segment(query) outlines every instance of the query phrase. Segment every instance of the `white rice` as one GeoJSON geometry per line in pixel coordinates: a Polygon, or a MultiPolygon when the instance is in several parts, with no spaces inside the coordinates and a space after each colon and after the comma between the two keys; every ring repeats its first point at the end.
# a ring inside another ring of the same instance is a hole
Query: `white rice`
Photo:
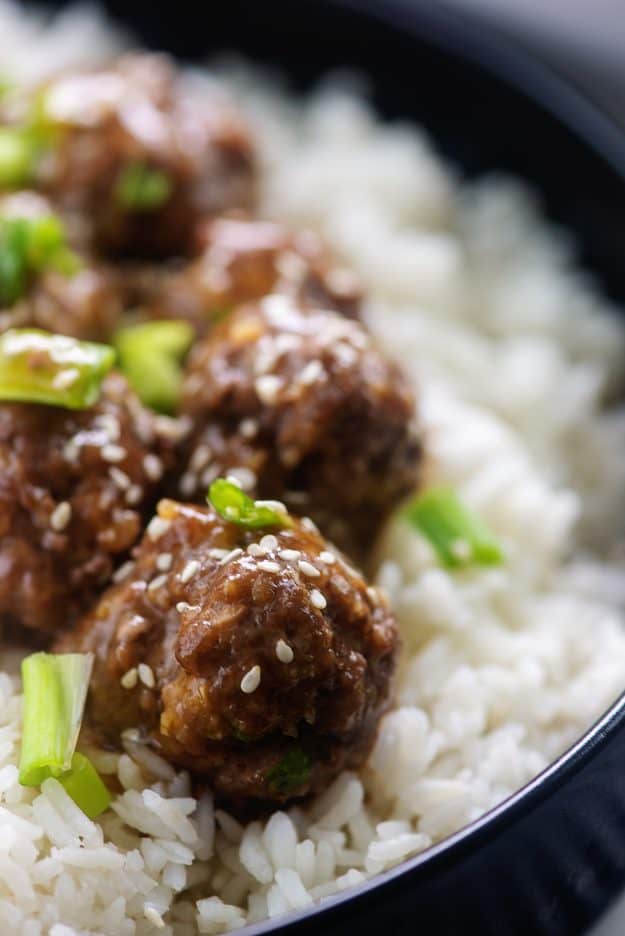
{"type": "MultiPolygon", "coordinates": [[[[428,545],[401,520],[392,521],[380,544],[378,582],[390,592],[405,641],[395,709],[385,719],[370,763],[360,776],[344,774],[316,801],[243,826],[213,805],[209,795],[193,800],[189,779],[129,740],[124,754],[88,751],[100,771],[116,774],[123,790],[98,824],[87,820],[53,779],[38,791],[20,787],[17,780],[22,700],[11,660],[0,674],[0,931],[26,936],[217,934],[310,905],[426,848],[504,799],[564,751],[625,687],[625,606],[622,493],[625,488],[625,411],[604,409],[603,399],[622,385],[625,333],[590,278],[575,267],[575,249],[567,235],[546,226],[531,194],[520,183],[497,177],[463,185],[441,161],[422,132],[408,125],[382,126],[358,97],[330,85],[302,107],[242,71],[227,78],[256,126],[263,154],[264,213],[323,233],[341,260],[361,274],[369,294],[367,321],[389,352],[401,360],[419,387],[421,417],[427,437],[430,480],[450,482],[486,519],[506,547],[503,567],[450,573],[438,567],[428,545]]],[[[33,79],[60,65],[105,58],[119,42],[92,10],[75,10],[50,23],[0,0],[0,58],[7,73],[33,79]]]]}

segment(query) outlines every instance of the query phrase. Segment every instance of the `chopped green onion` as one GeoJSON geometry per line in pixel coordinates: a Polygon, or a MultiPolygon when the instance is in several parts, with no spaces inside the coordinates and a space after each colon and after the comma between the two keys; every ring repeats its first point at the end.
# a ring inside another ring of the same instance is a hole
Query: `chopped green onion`
{"type": "Polygon", "coordinates": [[[35,403],[59,406],[71,409],[85,409],[94,404],[98,398],[103,379],[113,365],[115,358],[115,350],[107,345],[84,341],[35,329],[11,329],[0,336],[0,400],[35,403]]]}
{"type": "Polygon", "coordinates": [[[166,413],[174,413],[179,400],[183,377],[181,363],[193,339],[193,328],[185,321],[153,321],[127,327],[118,331],[113,340],[118,353],[120,367],[143,402],[155,410],[166,413]]]}
{"type": "Polygon", "coordinates": [[[53,269],[65,275],[72,276],[80,267],[80,260],[67,246],[64,226],[57,217],[51,215],[35,218],[11,217],[0,217],[0,304],[12,305],[26,293],[34,277],[45,270],[53,269]]]}
{"type": "Polygon", "coordinates": [[[250,498],[243,490],[234,483],[225,479],[217,479],[210,485],[207,500],[222,518],[237,525],[251,529],[256,529],[270,527],[287,527],[293,524],[289,516],[250,498]]]}
{"type": "Polygon", "coordinates": [[[93,662],[93,655],[76,653],[55,655],[39,652],[26,657],[21,663],[24,703],[22,747],[19,770],[19,782],[26,786],[37,786],[49,776],[57,777],[70,770],[80,728],[93,662]]]}
{"type": "Polygon", "coordinates": [[[112,799],[111,795],[89,759],[77,751],[73,756],[70,770],[57,778],[69,796],[90,819],[94,819],[107,809],[112,799]]]}
{"type": "Polygon", "coordinates": [[[453,489],[445,487],[435,487],[428,490],[413,500],[406,510],[406,518],[433,546],[441,563],[450,568],[455,568],[473,565],[500,565],[503,561],[503,552],[494,535],[480,518],[461,502],[453,489]]]}
{"type": "Polygon", "coordinates": [[[172,183],[167,173],[161,170],[152,168],[142,163],[134,163],[127,166],[120,172],[115,186],[114,195],[117,202],[123,209],[133,211],[151,211],[157,209],[170,197],[172,190],[172,183]]]}
{"type": "Polygon", "coordinates": [[[310,776],[312,762],[306,753],[299,749],[293,749],[287,753],[267,775],[267,780],[271,789],[282,794],[288,794],[296,791],[305,785],[310,776]]]}
{"type": "Polygon", "coordinates": [[[39,155],[39,148],[31,134],[22,128],[2,127],[0,131],[0,188],[7,189],[15,189],[29,182],[33,174],[39,155]]]}

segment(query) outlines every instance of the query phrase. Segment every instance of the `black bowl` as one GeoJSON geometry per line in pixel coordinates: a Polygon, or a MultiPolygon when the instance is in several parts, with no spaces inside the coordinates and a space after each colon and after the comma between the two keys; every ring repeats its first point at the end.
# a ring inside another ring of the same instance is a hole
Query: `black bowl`
{"type": "MultiPolygon", "coordinates": [[[[304,88],[331,67],[352,65],[372,77],[375,103],[386,116],[412,117],[431,131],[441,151],[473,175],[495,167],[510,170],[530,180],[541,191],[550,216],[570,228],[579,239],[582,260],[616,299],[625,299],[625,137],[570,87],[507,42],[497,32],[437,6],[397,0],[269,0],[197,5],[185,0],[155,5],[152,0],[107,0],[108,10],[150,46],[167,49],[187,59],[235,48],[255,60],[285,68],[296,87],[304,88]]],[[[575,934],[583,931],[625,883],[625,701],[621,698],[576,746],[525,788],[458,834],[401,865],[306,912],[251,927],[248,933],[369,933],[401,934],[425,930],[443,934],[575,934]]]]}

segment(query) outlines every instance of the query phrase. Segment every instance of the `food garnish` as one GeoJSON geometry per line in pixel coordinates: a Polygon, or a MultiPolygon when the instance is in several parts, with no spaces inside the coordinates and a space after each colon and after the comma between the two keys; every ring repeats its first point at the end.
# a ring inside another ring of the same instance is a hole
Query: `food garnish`
{"type": "Polygon", "coordinates": [[[312,764],[308,755],[300,749],[293,749],[287,753],[269,773],[267,779],[271,788],[280,794],[288,794],[297,790],[303,786],[309,778],[312,764]]]}
{"type": "MultiPolygon", "coordinates": [[[[65,229],[61,221],[53,215],[34,218],[16,217],[0,217],[0,304],[10,306],[25,295],[33,279],[39,274],[48,270],[53,270],[68,276],[75,274],[81,267],[80,259],[67,245],[65,229]]],[[[0,130],[0,164],[2,159],[2,139],[0,130]]]]}
{"type": "Polygon", "coordinates": [[[119,175],[115,187],[114,196],[120,207],[127,210],[141,212],[147,212],[157,209],[170,197],[172,190],[172,185],[170,177],[165,171],[152,168],[144,163],[132,163],[125,167],[119,175]]]}
{"type": "Polygon", "coordinates": [[[267,505],[262,501],[257,501],[251,498],[235,483],[226,479],[221,478],[216,480],[210,485],[207,500],[222,518],[237,525],[251,529],[256,529],[272,527],[290,527],[292,522],[287,512],[282,512],[267,505]]]}
{"type": "Polygon", "coordinates": [[[171,413],[175,411],[180,395],[183,377],[181,363],[193,339],[193,329],[188,323],[180,320],[149,321],[118,330],[113,340],[118,353],[120,367],[144,404],[160,412],[171,413]]]}

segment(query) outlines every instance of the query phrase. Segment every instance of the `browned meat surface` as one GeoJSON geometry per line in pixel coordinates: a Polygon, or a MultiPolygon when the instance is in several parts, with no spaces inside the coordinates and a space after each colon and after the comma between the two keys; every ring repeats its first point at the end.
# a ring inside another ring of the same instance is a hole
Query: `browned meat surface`
{"type": "Polygon", "coordinates": [[[211,479],[234,471],[246,487],[261,497],[282,499],[297,513],[310,515],[331,539],[359,559],[365,555],[379,526],[393,506],[417,484],[420,460],[420,443],[413,423],[414,397],[400,370],[383,356],[360,325],[329,311],[306,309],[285,296],[272,296],[255,306],[243,307],[228,316],[191,354],[184,387],[182,409],[194,422],[186,468],[178,484],[182,497],[202,500],[211,479]]]}
{"type": "Polygon", "coordinates": [[[77,212],[92,225],[95,244],[106,252],[135,255],[160,256],[187,251],[197,217],[234,208],[252,208],[255,196],[254,154],[248,131],[239,115],[216,89],[191,89],[179,76],[171,62],[164,55],[127,55],[106,70],[62,75],[44,89],[46,114],[61,129],[52,152],[42,170],[40,183],[67,213],[77,212]],[[167,192],[142,189],[141,202],[133,207],[124,196],[128,170],[161,174],[166,179],[167,192]]]}
{"type": "Polygon", "coordinates": [[[200,255],[181,268],[166,270],[150,267],[130,272],[129,281],[134,287],[134,303],[144,305],[147,317],[186,319],[201,336],[227,312],[238,305],[259,299],[274,292],[295,296],[305,305],[333,309],[350,318],[358,318],[361,290],[355,275],[333,262],[313,232],[294,233],[278,223],[240,218],[220,218],[199,224],[196,239],[200,255]]]}
{"type": "Polygon", "coordinates": [[[74,412],[51,406],[3,403],[0,407],[0,622],[50,634],[67,625],[86,608],[99,589],[109,582],[114,566],[141,534],[143,513],[153,505],[161,475],[171,458],[172,443],[159,427],[170,428],[142,407],[121,376],[112,373],[105,381],[100,401],[89,410],[74,412]]]}
{"type": "Polygon", "coordinates": [[[284,800],[322,789],[341,769],[362,764],[373,742],[380,716],[387,707],[398,642],[395,622],[382,594],[371,587],[306,520],[270,533],[246,531],[221,519],[213,510],[163,500],[135,554],[135,564],[124,580],[107,591],[90,614],[60,642],[58,649],[96,652],[87,716],[100,737],[116,744],[125,729],[135,729],[165,757],[208,779],[218,794],[232,800],[284,800]]]}

